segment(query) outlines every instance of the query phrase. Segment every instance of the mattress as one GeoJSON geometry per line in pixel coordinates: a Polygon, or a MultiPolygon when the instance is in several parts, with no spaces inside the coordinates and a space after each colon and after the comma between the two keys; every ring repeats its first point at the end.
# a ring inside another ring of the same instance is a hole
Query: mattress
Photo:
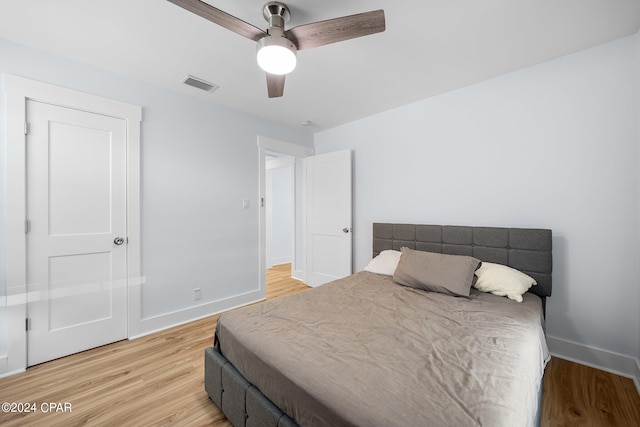
{"type": "Polygon", "coordinates": [[[390,277],[367,272],[360,272],[346,278],[303,292],[225,313],[219,319],[216,334],[220,351],[250,383],[301,426],[529,426],[534,424],[542,376],[549,357],[543,333],[541,299],[527,292],[522,303],[474,291],[469,299],[413,289],[393,283],[390,277]]]}

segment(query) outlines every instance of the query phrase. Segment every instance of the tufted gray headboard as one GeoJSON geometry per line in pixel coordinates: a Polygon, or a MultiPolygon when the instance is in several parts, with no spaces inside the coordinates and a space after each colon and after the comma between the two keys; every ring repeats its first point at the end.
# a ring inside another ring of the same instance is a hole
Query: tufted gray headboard
{"type": "Polygon", "coordinates": [[[399,250],[403,247],[420,250],[450,254],[472,256],[483,261],[503,264],[524,272],[537,280],[537,285],[532,287],[529,291],[543,298],[551,296],[552,288],[552,231],[547,229],[532,229],[485,227],[373,223],[373,256],[378,255],[381,251],[389,249],[399,250]]]}

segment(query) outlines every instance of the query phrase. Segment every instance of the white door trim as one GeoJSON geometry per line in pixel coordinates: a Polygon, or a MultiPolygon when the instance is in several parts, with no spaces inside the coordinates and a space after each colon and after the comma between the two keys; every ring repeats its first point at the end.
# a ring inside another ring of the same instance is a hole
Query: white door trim
{"type": "MultiPolygon", "coordinates": [[[[259,211],[259,291],[266,296],[266,214],[265,209],[260,203],[266,196],[266,152],[268,151],[286,154],[296,157],[306,157],[315,153],[314,148],[289,143],[264,136],[258,134],[259,170],[259,199],[258,203],[259,211]]],[[[294,243],[293,252],[292,271],[295,271],[296,246],[294,243]]],[[[295,191],[295,178],[294,180],[294,193],[295,191]]],[[[306,233],[303,232],[303,240],[306,233]]],[[[304,209],[304,200],[303,202],[303,211],[304,209]]],[[[303,231],[305,227],[303,223],[303,231]]]]}
{"type": "Polygon", "coordinates": [[[26,171],[25,144],[26,103],[29,99],[114,117],[125,120],[127,124],[127,227],[128,246],[127,250],[128,304],[128,337],[136,335],[140,324],[141,305],[140,284],[141,272],[140,249],[140,125],[142,114],[141,107],[102,97],[17,76],[5,74],[3,78],[6,112],[6,130],[5,139],[6,149],[7,245],[7,292],[8,338],[6,355],[0,354],[0,377],[25,370],[27,365],[26,332],[25,328],[26,310],[26,240],[25,235],[26,205],[26,171]]]}

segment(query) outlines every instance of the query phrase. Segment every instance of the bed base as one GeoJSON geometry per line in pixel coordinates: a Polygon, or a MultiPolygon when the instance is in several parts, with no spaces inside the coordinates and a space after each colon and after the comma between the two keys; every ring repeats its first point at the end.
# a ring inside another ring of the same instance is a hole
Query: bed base
{"type": "MultiPolygon", "coordinates": [[[[298,424],[261,393],[257,388],[247,381],[225,357],[221,354],[217,346],[205,349],[205,389],[211,399],[221,410],[234,427],[298,427],[298,424]]],[[[543,376],[538,392],[538,407],[534,423],[537,427],[541,426],[542,410],[543,376]]]]}
{"type": "Polygon", "coordinates": [[[211,399],[222,411],[230,422],[236,427],[297,427],[296,423],[276,406],[255,387],[247,381],[225,357],[221,354],[217,346],[205,349],[205,389],[211,399]]]}

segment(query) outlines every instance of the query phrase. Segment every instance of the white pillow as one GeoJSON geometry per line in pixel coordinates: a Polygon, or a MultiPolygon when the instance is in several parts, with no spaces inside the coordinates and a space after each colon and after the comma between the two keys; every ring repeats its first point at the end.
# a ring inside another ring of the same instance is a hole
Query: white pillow
{"type": "Polygon", "coordinates": [[[379,255],[372,259],[369,263],[363,270],[366,271],[378,274],[393,276],[396,269],[399,261],[402,254],[400,251],[390,250],[383,250],[379,255]]]}
{"type": "Polygon", "coordinates": [[[504,265],[485,262],[482,262],[480,268],[474,272],[478,279],[474,287],[484,292],[489,292],[495,295],[507,297],[518,302],[523,302],[522,295],[532,286],[537,284],[535,280],[529,276],[517,270],[504,265]]]}

